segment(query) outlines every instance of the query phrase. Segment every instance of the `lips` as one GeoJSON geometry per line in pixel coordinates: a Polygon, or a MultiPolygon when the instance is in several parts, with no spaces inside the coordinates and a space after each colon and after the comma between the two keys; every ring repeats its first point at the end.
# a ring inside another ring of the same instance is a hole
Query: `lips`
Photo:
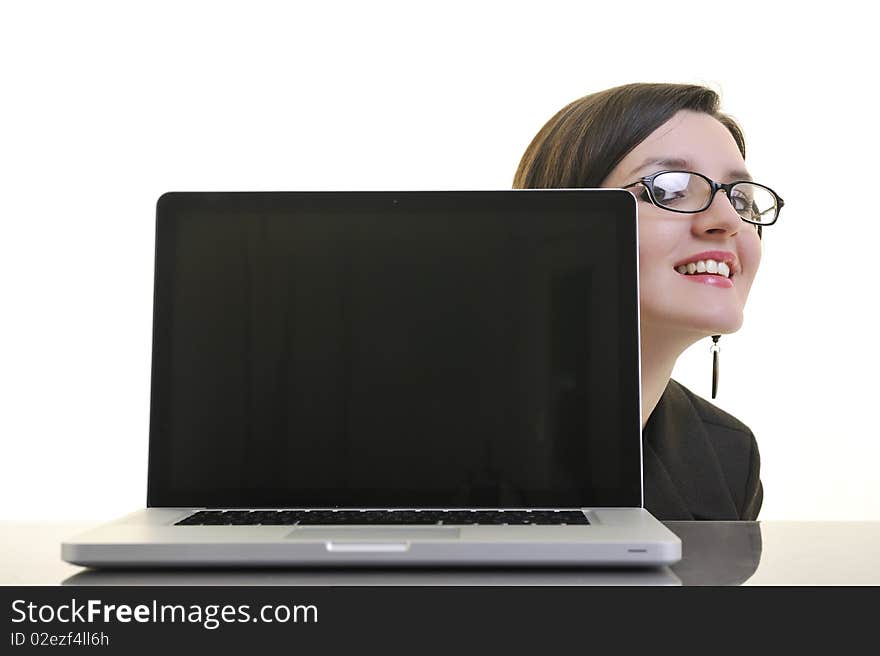
{"type": "Polygon", "coordinates": [[[684,275],[683,277],[692,281],[721,288],[732,288],[733,284],[732,280],[717,274],[690,274],[688,275],[684,275]]]}

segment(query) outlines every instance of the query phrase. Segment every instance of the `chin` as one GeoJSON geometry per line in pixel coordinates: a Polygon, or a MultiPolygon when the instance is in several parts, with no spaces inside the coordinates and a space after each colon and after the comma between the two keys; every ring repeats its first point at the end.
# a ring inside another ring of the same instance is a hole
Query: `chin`
{"type": "Polygon", "coordinates": [[[701,319],[690,322],[690,326],[692,330],[708,335],[725,334],[733,333],[737,331],[741,328],[743,321],[743,316],[741,312],[733,316],[725,317],[719,317],[717,314],[710,317],[702,317],[701,319]]]}
{"type": "Polygon", "coordinates": [[[739,330],[743,323],[743,315],[742,311],[725,308],[718,308],[714,311],[709,311],[709,308],[702,308],[702,312],[689,314],[653,312],[642,308],[641,320],[643,324],[656,327],[663,326],[678,332],[704,336],[733,333],[739,330]]]}

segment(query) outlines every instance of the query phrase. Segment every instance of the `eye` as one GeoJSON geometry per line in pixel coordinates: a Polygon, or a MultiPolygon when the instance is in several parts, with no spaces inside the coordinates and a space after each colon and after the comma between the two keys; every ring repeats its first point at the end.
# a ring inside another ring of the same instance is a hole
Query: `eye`
{"type": "Polygon", "coordinates": [[[655,195],[659,202],[669,203],[686,198],[687,194],[686,190],[680,190],[674,191],[655,187],[655,195]]]}
{"type": "Polygon", "coordinates": [[[693,194],[692,186],[694,183],[691,175],[687,172],[669,172],[661,174],[655,178],[653,190],[657,202],[665,204],[673,204],[677,201],[682,201],[690,198],[693,194]]]}
{"type": "Polygon", "coordinates": [[[658,202],[667,205],[673,205],[678,201],[682,201],[688,199],[689,195],[687,187],[681,188],[671,188],[659,187],[655,185],[654,192],[656,198],[658,202]]]}
{"type": "Polygon", "coordinates": [[[731,195],[731,200],[738,211],[754,207],[753,199],[748,195],[735,189],[731,195]]]}

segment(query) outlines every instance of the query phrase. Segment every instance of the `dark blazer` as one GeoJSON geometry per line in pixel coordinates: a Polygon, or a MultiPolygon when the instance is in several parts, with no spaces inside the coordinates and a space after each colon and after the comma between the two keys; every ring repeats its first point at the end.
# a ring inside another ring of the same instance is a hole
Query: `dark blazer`
{"type": "Polygon", "coordinates": [[[756,520],[763,498],[758,447],[752,431],[733,416],[723,411],[671,378],[666,389],[643,429],[645,506],[659,520],[756,520]]]}

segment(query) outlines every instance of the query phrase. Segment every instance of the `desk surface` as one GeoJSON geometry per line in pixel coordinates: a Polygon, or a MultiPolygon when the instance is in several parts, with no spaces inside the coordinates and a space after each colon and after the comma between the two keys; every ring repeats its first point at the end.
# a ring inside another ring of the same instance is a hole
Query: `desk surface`
{"type": "Polygon", "coordinates": [[[395,585],[832,585],[880,585],[880,522],[664,522],[683,542],[683,559],[673,567],[647,571],[563,569],[544,570],[490,569],[467,569],[274,570],[95,571],[68,564],[60,560],[60,542],[101,522],[55,522],[29,523],[4,521],[0,523],[0,585],[395,585]]]}

